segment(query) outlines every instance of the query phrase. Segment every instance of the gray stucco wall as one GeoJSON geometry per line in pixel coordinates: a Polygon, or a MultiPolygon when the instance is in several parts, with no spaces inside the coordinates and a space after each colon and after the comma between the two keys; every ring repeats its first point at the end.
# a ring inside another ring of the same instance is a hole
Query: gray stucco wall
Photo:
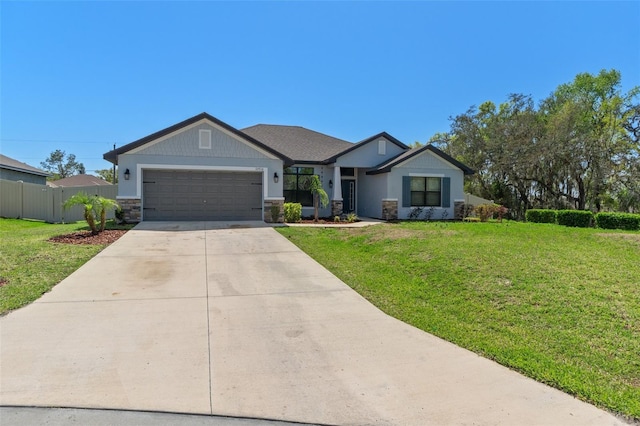
{"type": "Polygon", "coordinates": [[[383,138],[378,138],[340,157],[336,161],[336,165],[342,167],[363,167],[370,168],[378,165],[402,153],[404,150],[399,147],[395,144],[383,138]],[[382,139],[386,141],[386,150],[385,155],[378,154],[378,141],[382,139]]]}
{"type": "Polygon", "coordinates": [[[440,175],[451,178],[450,194],[451,199],[449,208],[435,208],[434,211],[433,219],[442,219],[443,210],[447,210],[446,219],[454,219],[454,200],[464,200],[463,181],[464,175],[462,171],[428,151],[425,152],[401,165],[394,168],[389,174],[389,194],[393,194],[393,198],[398,198],[398,215],[399,219],[407,219],[411,210],[411,207],[402,207],[403,202],[402,197],[402,177],[407,176],[411,173],[440,175]]]}
{"type": "Polygon", "coordinates": [[[358,206],[357,215],[363,217],[382,218],[382,199],[389,198],[393,198],[387,196],[388,188],[387,181],[389,174],[387,173],[375,175],[365,175],[366,169],[361,169],[358,174],[357,189],[358,206]]]}
{"type": "Polygon", "coordinates": [[[22,181],[26,183],[31,183],[35,184],[46,185],[46,176],[39,176],[34,174],[17,171],[8,169],[0,168],[0,179],[11,181],[22,181]]]}

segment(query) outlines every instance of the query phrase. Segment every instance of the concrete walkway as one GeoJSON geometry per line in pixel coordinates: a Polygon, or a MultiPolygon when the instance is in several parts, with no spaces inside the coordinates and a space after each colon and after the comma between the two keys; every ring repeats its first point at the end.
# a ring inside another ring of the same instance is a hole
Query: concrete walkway
{"type": "Polygon", "coordinates": [[[0,405],[83,407],[220,415],[325,424],[392,425],[494,424],[597,425],[625,424],[616,417],[396,320],[382,313],[271,228],[259,223],[164,223],[143,223],[114,243],[36,302],[0,319],[0,405]]]}

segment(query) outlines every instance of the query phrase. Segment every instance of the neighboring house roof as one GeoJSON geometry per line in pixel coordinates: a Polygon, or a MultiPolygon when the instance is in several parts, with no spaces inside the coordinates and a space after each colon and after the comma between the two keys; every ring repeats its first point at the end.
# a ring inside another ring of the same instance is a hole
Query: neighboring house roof
{"type": "Polygon", "coordinates": [[[241,130],[242,132],[251,136],[261,141],[275,150],[279,152],[286,152],[288,157],[292,158],[297,163],[320,163],[332,157],[336,157],[340,154],[357,146],[349,142],[298,126],[273,125],[259,124],[241,130]]]}
{"type": "Polygon", "coordinates": [[[49,176],[49,173],[40,169],[31,166],[1,154],[0,155],[0,167],[5,169],[28,173],[40,176],[49,176]]]}
{"type": "Polygon", "coordinates": [[[112,185],[111,183],[100,178],[92,175],[84,174],[80,174],[65,178],[54,181],[47,182],[47,185],[53,187],[66,187],[89,186],[95,186],[112,185]]]}
{"type": "Polygon", "coordinates": [[[105,153],[102,158],[117,165],[117,156],[125,153],[155,140],[169,134],[195,123],[201,120],[206,119],[210,121],[243,139],[267,151],[281,159],[287,164],[294,163],[289,157],[231,126],[221,121],[207,113],[204,112],[195,116],[145,137],[105,153]]]}
{"type": "Polygon", "coordinates": [[[408,160],[415,156],[427,151],[429,151],[463,171],[465,175],[470,175],[475,173],[473,170],[437,148],[431,144],[422,147],[414,148],[408,151],[404,152],[393,158],[367,171],[366,174],[372,175],[374,174],[387,173],[395,166],[408,160]]]}

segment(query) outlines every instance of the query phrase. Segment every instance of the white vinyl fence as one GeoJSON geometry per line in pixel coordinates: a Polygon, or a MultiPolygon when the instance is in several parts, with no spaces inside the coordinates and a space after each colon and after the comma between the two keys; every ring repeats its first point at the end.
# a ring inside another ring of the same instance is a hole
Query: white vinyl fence
{"type": "MultiPolygon", "coordinates": [[[[75,206],[66,210],[62,207],[64,202],[76,193],[83,191],[90,195],[98,195],[106,198],[115,199],[117,194],[117,185],[73,187],[62,187],[52,188],[44,185],[4,180],[0,180],[0,217],[34,219],[54,223],[66,223],[78,221],[84,219],[82,206],[75,206]]],[[[112,211],[106,216],[110,219],[114,217],[114,212],[112,211]]]]}

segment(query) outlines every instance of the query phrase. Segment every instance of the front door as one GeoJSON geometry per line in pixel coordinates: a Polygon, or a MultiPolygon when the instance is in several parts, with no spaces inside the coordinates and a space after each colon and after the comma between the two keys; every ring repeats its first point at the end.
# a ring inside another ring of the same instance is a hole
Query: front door
{"type": "Polygon", "coordinates": [[[343,201],[343,213],[350,213],[355,212],[356,208],[356,180],[351,180],[343,179],[341,181],[343,201]]]}

